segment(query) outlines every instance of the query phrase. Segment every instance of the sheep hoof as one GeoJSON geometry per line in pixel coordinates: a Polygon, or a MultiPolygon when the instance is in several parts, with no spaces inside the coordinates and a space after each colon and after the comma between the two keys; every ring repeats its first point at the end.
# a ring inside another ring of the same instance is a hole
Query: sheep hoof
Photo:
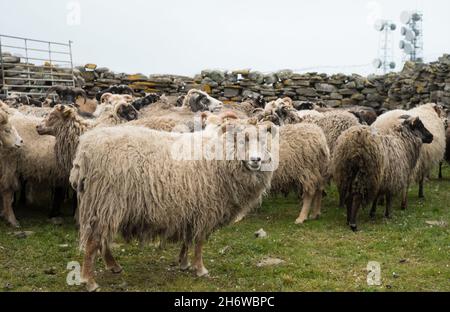
{"type": "Polygon", "coordinates": [[[190,267],[190,263],[188,262],[186,263],[181,263],[180,265],[180,269],[183,271],[185,271],[189,269],[190,267]]]}
{"type": "Polygon", "coordinates": [[[201,268],[196,270],[196,273],[197,277],[204,277],[208,276],[209,273],[208,270],[204,267],[201,268]]]}
{"type": "Polygon", "coordinates": [[[119,265],[114,265],[116,266],[109,267],[108,270],[110,270],[112,273],[117,274],[121,273],[123,270],[123,268],[119,265]]]}
{"type": "Polygon", "coordinates": [[[91,280],[92,281],[88,281],[86,285],[86,288],[88,292],[96,292],[100,290],[100,287],[95,281],[91,280]]]}
{"type": "Polygon", "coordinates": [[[21,228],[20,223],[16,220],[8,220],[8,223],[13,227],[19,229],[17,228],[21,228]]]}
{"type": "Polygon", "coordinates": [[[314,220],[319,220],[321,215],[319,214],[311,216],[311,219],[314,220]]]}
{"type": "Polygon", "coordinates": [[[350,224],[350,227],[353,232],[357,232],[358,231],[357,226],[356,224],[350,224]]]}
{"type": "Polygon", "coordinates": [[[298,217],[295,221],[295,224],[303,224],[305,221],[305,219],[299,218],[298,217]]]}

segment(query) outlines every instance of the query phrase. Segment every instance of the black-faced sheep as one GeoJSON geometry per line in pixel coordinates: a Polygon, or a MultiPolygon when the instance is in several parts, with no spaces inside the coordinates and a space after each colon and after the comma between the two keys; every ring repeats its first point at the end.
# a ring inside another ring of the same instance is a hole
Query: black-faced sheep
{"type": "Polygon", "coordinates": [[[137,110],[139,110],[147,106],[157,102],[159,101],[161,97],[157,94],[155,93],[152,93],[148,94],[144,97],[137,99],[132,102],[133,107],[137,110]]]}
{"type": "MultiPolygon", "coordinates": [[[[445,152],[444,159],[449,165],[450,163],[450,127],[448,127],[446,131],[446,148],[445,152]]],[[[442,161],[439,166],[439,178],[441,179],[443,178],[442,171],[442,161]]]]}
{"type": "Polygon", "coordinates": [[[421,149],[420,156],[412,176],[413,180],[419,183],[419,197],[424,197],[423,186],[425,178],[429,176],[432,169],[438,166],[439,162],[444,158],[445,148],[445,131],[444,122],[445,118],[442,108],[438,105],[431,103],[422,105],[407,111],[401,110],[394,110],[383,114],[373,123],[373,127],[381,130],[393,128],[398,122],[398,117],[405,114],[413,116],[419,116],[426,128],[432,133],[434,138],[432,143],[426,145],[421,149]]]}
{"type": "Polygon", "coordinates": [[[50,93],[54,92],[58,95],[59,99],[60,102],[64,104],[74,104],[76,101],[78,97],[82,97],[86,103],[87,96],[86,93],[82,88],[75,87],[71,87],[59,85],[58,86],[54,86],[48,89],[47,92],[47,96],[45,97],[48,97],[50,93]]]}
{"type": "Polygon", "coordinates": [[[107,93],[123,95],[127,94],[128,95],[132,96],[135,94],[134,93],[133,89],[126,85],[113,85],[108,88],[101,91],[96,94],[96,100],[99,101],[103,95],[103,94],[107,93]]]}
{"type": "Polygon", "coordinates": [[[227,127],[222,135],[208,136],[201,132],[184,134],[161,132],[141,127],[124,126],[91,130],[81,137],[70,179],[72,185],[79,195],[80,245],[85,251],[81,280],[86,283],[88,290],[95,290],[98,286],[94,279],[94,268],[96,253],[100,250],[108,268],[115,272],[120,272],[121,268],[114,259],[109,248],[116,234],[120,233],[128,240],[134,237],[141,239],[160,237],[183,242],[180,254],[180,264],[185,269],[188,265],[187,254],[190,243],[195,243],[194,267],[198,276],[208,274],[202,259],[202,250],[204,242],[214,230],[233,221],[238,214],[254,206],[269,187],[272,176],[272,171],[261,171],[264,161],[270,159],[270,154],[245,149],[245,159],[236,158],[237,146],[245,146],[247,128],[227,127]],[[192,149],[191,140],[199,142],[205,146],[215,146],[219,151],[222,146],[227,160],[218,160],[205,157],[198,160],[185,160],[177,158],[179,147],[187,147],[189,154],[192,149]]]}
{"type": "Polygon", "coordinates": [[[347,207],[347,221],[353,231],[357,231],[356,214],[361,207],[373,202],[371,213],[373,217],[376,207],[376,200],[378,196],[383,195],[387,197],[385,216],[389,217],[392,199],[395,194],[402,194],[402,208],[406,208],[406,192],[409,184],[410,176],[416,165],[419,157],[420,149],[423,143],[432,143],[433,135],[428,131],[418,117],[400,116],[404,120],[388,131],[378,133],[376,129],[366,126],[355,126],[344,132],[338,139],[332,162],[333,177],[338,187],[340,197],[347,207]]]}

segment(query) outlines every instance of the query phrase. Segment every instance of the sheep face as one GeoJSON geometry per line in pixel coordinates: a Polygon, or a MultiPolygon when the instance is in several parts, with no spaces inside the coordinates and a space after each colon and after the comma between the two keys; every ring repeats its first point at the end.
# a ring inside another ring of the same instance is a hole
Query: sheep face
{"type": "Polygon", "coordinates": [[[225,137],[224,144],[225,142],[226,160],[231,154],[231,159],[236,159],[241,161],[244,167],[251,172],[262,171],[272,171],[272,152],[273,142],[277,135],[277,131],[275,125],[270,122],[254,125],[249,124],[244,121],[232,120],[222,125],[221,129],[223,132],[225,137]]]}
{"type": "Polygon", "coordinates": [[[19,148],[23,145],[23,141],[22,139],[15,128],[13,127],[9,121],[7,113],[1,110],[0,115],[0,147],[9,148],[19,148]]]}
{"type": "Polygon", "coordinates": [[[131,95],[127,94],[119,94],[105,93],[101,96],[100,101],[100,103],[103,104],[112,104],[112,105],[116,104],[120,102],[125,102],[129,103],[132,102],[133,98],[131,95]]]}
{"type": "Polygon", "coordinates": [[[426,128],[422,122],[419,117],[415,117],[403,116],[400,118],[409,117],[402,123],[405,125],[418,137],[421,139],[424,144],[428,144],[432,143],[433,139],[433,135],[426,128]]]}
{"type": "Polygon", "coordinates": [[[126,102],[116,105],[116,111],[118,116],[123,119],[128,120],[126,121],[136,120],[138,116],[138,112],[137,111],[132,104],[130,104],[126,102]]]}
{"type": "Polygon", "coordinates": [[[218,111],[223,107],[223,103],[217,100],[210,96],[206,93],[200,90],[192,89],[187,94],[183,101],[183,106],[189,107],[192,112],[207,111],[213,112],[218,111]]]}
{"type": "Polygon", "coordinates": [[[36,128],[38,134],[43,135],[55,135],[55,128],[59,126],[62,123],[66,122],[70,118],[76,115],[75,108],[71,106],[58,104],[54,108],[50,114],[46,116],[46,117],[36,128]]]}

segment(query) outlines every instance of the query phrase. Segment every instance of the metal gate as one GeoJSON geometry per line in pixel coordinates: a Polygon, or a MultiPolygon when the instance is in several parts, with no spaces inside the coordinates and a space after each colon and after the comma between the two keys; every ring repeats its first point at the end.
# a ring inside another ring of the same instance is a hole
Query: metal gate
{"type": "Polygon", "coordinates": [[[55,85],[75,86],[75,79],[73,69],[72,50],[71,48],[72,42],[65,43],[37,40],[0,34],[0,71],[1,80],[0,92],[7,96],[13,93],[24,94],[32,96],[40,96],[46,94],[48,89],[55,85]]]}

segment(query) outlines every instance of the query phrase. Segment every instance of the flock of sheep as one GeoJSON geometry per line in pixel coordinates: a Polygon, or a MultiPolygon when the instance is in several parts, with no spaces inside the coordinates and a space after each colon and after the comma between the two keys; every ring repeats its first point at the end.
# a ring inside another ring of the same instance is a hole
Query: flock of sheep
{"type": "Polygon", "coordinates": [[[202,248],[209,235],[219,227],[241,219],[251,210],[259,206],[265,194],[287,194],[292,191],[297,192],[302,204],[296,223],[300,224],[309,219],[317,219],[321,212],[321,201],[327,185],[333,180],[338,188],[341,205],[347,207],[347,222],[353,231],[357,230],[357,213],[361,207],[370,204],[372,218],[380,200],[385,199],[385,216],[389,217],[394,194],[402,194],[402,209],[407,208],[406,193],[411,183],[419,182],[419,196],[423,196],[423,184],[432,169],[445,159],[450,162],[450,131],[447,127],[447,113],[440,105],[426,104],[407,111],[397,110],[381,113],[364,107],[330,108],[307,102],[294,102],[287,97],[266,104],[263,98],[250,98],[241,103],[222,103],[202,91],[193,89],[179,99],[151,94],[138,98],[127,86],[113,86],[97,95],[97,99],[88,99],[82,89],[59,87],[52,89],[59,97],[47,97],[41,102],[19,95],[0,101],[0,190],[3,204],[1,216],[13,226],[19,226],[13,211],[14,194],[20,190],[22,194],[33,187],[52,192],[51,217],[57,216],[70,188],[73,192],[73,207],[80,234],[80,246],[85,251],[81,277],[91,292],[99,288],[93,276],[95,259],[99,251],[109,270],[118,274],[122,269],[112,255],[110,246],[119,232],[126,240],[159,239],[182,243],[179,259],[181,269],[194,268],[198,276],[209,274],[203,263],[202,248]],[[227,160],[205,159],[182,161],[173,157],[173,145],[179,142],[196,141],[233,156],[227,160]],[[247,135],[251,129],[265,130],[267,145],[256,148],[249,144],[247,135]],[[260,169],[277,156],[279,166],[273,171],[260,169]],[[193,264],[188,263],[188,249],[194,245],[193,264]],[[245,158],[236,157],[240,146],[244,147],[245,158]]]}

